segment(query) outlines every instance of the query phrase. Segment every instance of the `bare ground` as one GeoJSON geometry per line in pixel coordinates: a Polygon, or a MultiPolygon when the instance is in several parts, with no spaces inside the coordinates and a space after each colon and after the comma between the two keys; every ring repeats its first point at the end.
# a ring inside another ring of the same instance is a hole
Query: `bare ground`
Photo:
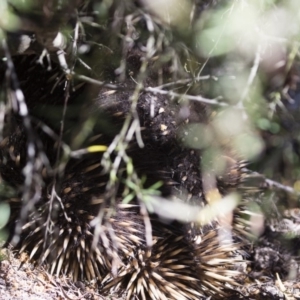
{"type": "MultiPolygon", "coordinates": [[[[96,288],[86,283],[80,282],[73,283],[70,279],[61,276],[59,277],[51,275],[41,267],[35,267],[31,264],[26,262],[26,257],[15,258],[11,250],[6,249],[2,249],[0,253],[1,260],[0,265],[0,300],[51,300],[56,299],[60,300],[64,299],[77,300],[85,299],[94,300],[101,300],[105,299],[116,300],[122,299],[112,296],[104,297],[99,294],[96,288]]],[[[238,288],[239,294],[230,298],[231,300],[238,299],[280,299],[293,300],[300,299],[300,283],[293,281],[283,281],[278,277],[275,281],[267,280],[264,283],[263,276],[261,280],[247,280],[246,283],[238,288]]]]}

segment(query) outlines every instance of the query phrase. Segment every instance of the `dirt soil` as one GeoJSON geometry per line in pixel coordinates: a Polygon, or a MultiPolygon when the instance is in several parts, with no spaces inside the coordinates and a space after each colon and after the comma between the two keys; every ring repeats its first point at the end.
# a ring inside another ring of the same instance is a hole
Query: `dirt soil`
{"type": "Polygon", "coordinates": [[[1,251],[0,276],[0,300],[46,300],[59,299],[57,300],[66,299],[77,300],[82,299],[99,300],[106,299],[98,294],[96,289],[81,282],[73,283],[68,278],[53,276],[46,272],[43,268],[39,267],[34,268],[33,264],[26,263],[22,263],[22,259],[27,259],[24,257],[18,259],[14,257],[12,252],[6,248],[1,251]]]}
{"type": "MultiPolygon", "coordinates": [[[[51,275],[41,267],[35,267],[31,264],[26,262],[26,257],[22,257],[18,259],[14,257],[13,252],[7,249],[2,249],[0,253],[1,257],[0,270],[0,300],[52,300],[56,299],[60,300],[64,299],[77,300],[81,299],[98,300],[108,299],[113,300],[119,300],[126,299],[112,296],[104,297],[99,294],[96,288],[89,284],[82,282],[73,283],[70,279],[61,276],[59,277],[51,275]]],[[[279,275],[274,281],[266,276],[259,276],[261,279],[250,280],[250,277],[243,286],[238,287],[238,293],[230,298],[230,300],[241,299],[261,299],[265,300],[280,299],[290,300],[295,299],[300,299],[300,283],[292,280],[281,281],[279,275]]],[[[260,260],[263,257],[261,253],[260,260]]]]}

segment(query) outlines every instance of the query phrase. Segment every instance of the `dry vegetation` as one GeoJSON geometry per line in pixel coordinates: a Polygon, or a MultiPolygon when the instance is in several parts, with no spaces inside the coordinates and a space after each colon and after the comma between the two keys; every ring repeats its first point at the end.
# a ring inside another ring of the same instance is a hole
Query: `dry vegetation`
{"type": "Polygon", "coordinates": [[[0,299],[113,299],[117,297],[158,300],[170,299],[298,299],[300,295],[299,277],[300,187],[300,54],[299,50],[300,18],[298,0],[202,0],[141,0],[135,1],[123,0],[5,0],[0,3],[1,62],[0,67],[0,238],[13,250],[2,250],[0,257],[0,299]]]}

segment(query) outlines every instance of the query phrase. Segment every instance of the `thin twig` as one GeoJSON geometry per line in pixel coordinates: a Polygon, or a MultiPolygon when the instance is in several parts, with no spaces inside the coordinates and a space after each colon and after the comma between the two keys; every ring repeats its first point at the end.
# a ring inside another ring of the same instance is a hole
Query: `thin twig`
{"type": "Polygon", "coordinates": [[[255,172],[245,168],[244,171],[248,173],[246,174],[253,175],[259,177],[260,181],[260,185],[259,188],[273,190],[282,191],[286,193],[296,197],[300,199],[300,192],[296,191],[294,188],[290,187],[278,182],[271,179],[266,178],[265,176],[257,172],[255,172]]]}
{"type": "MultiPolygon", "coordinates": [[[[182,94],[176,93],[172,91],[164,90],[158,87],[145,87],[140,89],[140,91],[144,91],[147,92],[154,94],[168,95],[172,98],[184,98],[188,100],[201,102],[203,103],[225,107],[229,106],[230,105],[224,102],[219,102],[219,101],[222,97],[220,96],[216,98],[212,99],[205,98],[201,96],[190,95],[186,94],[182,94]]],[[[74,74],[75,78],[82,80],[89,83],[94,84],[98,86],[109,88],[113,90],[131,90],[128,88],[126,88],[120,85],[115,85],[87,77],[88,76],[74,74]]]]}
{"type": "Polygon", "coordinates": [[[183,94],[176,93],[172,91],[161,90],[161,89],[151,87],[147,87],[143,89],[144,91],[149,92],[154,94],[158,94],[167,95],[171,97],[172,98],[184,98],[188,100],[201,102],[203,103],[225,107],[226,107],[230,105],[224,102],[219,102],[218,99],[219,101],[222,97],[220,96],[216,98],[212,99],[205,98],[201,96],[198,96],[183,94]]]}
{"type": "Polygon", "coordinates": [[[203,80],[208,80],[210,79],[217,80],[217,78],[213,76],[209,75],[204,75],[206,76],[202,76],[193,78],[184,79],[175,81],[160,85],[161,86],[156,86],[156,88],[163,89],[177,85],[189,84],[190,83],[197,82],[203,80]]]}
{"type": "Polygon", "coordinates": [[[261,45],[258,45],[257,48],[254,60],[253,65],[250,71],[247,82],[241,97],[237,105],[237,107],[243,109],[244,105],[244,102],[249,92],[249,90],[256,76],[261,58],[261,45]]]}
{"type": "Polygon", "coordinates": [[[43,181],[41,177],[40,172],[44,165],[49,165],[46,156],[42,154],[42,148],[40,140],[36,135],[32,127],[31,120],[25,100],[25,97],[20,87],[12,58],[5,39],[3,37],[2,42],[2,48],[5,54],[7,66],[6,75],[7,88],[11,96],[12,105],[14,112],[22,118],[22,122],[24,126],[27,138],[27,161],[25,166],[23,169],[24,178],[25,176],[23,195],[23,203],[20,215],[20,222],[17,223],[14,236],[12,241],[13,245],[18,243],[22,229],[23,222],[27,217],[34,206],[39,200],[41,196],[41,189],[37,187],[41,187],[43,181]],[[10,86],[12,86],[12,91],[10,87],[10,86]]]}

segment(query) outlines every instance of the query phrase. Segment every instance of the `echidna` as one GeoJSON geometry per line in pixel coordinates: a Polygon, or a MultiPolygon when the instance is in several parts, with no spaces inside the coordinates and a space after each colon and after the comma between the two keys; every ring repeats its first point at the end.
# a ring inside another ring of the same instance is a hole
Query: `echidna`
{"type": "Polygon", "coordinates": [[[134,296],[141,300],[149,299],[153,300],[164,299],[199,299],[205,297],[213,296],[214,299],[221,298],[232,293],[231,288],[236,285],[236,278],[241,273],[236,269],[241,260],[238,255],[238,246],[231,242],[219,241],[218,228],[207,228],[192,235],[189,229],[179,224],[167,225],[164,226],[156,220],[152,220],[153,236],[153,246],[150,248],[145,245],[137,247],[135,252],[128,256],[126,263],[119,268],[116,276],[108,274],[102,282],[104,291],[107,292],[121,294],[126,293],[126,299],[130,299],[134,296]]]}
{"type": "MultiPolygon", "coordinates": [[[[100,160],[102,156],[98,154],[91,154],[56,165],[62,158],[56,155],[60,145],[53,147],[55,137],[59,135],[59,130],[47,119],[40,115],[50,105],[61,109],[64,102],[63,86],[59,86],[54,95],[42,99],[42,108],[38,99],[43,91],[38,89],[33,92],[32,84],[28,89],[25,81],[24,91],[31,117],[36,119],[36,126],[33,130],[41,144],[35,145],[47,159],[39,161],[35,170],[40,179],[41,186],[26,186],[26,176],[23,171],[27,159],[28,135],[25,130],[24,125],[17,114],[12,114],[12,124],[7,119],[6,137],[1,144],[1,158],[0,171],[3,179],[20,189],[20,197],[9,200],[13,213],[10,223],[13,237],[15,228],[19,228],[20,241],[15,245],[19,250],[28,252],[31,260],[46,265],[51,273],[72,275],[73,280],[96,280],[103,291],[107,293],[127,293],[127,299],[133,296],[143,299],[197,299],[201,297],[222,295],[226,295],[226,283],[230,290],[238,273],[235,269],[238,261],[238,245],[220,242],[217,228],[189,230],[192,224],[165,224],[153,215],[149,215],[152,229],[152,246],[146,242],[147,228],[137,200],[134,204],[126,205],[122,203],[122,194],[125,189],[121,180],[113,198],[115,202],[107,197],[107,183],[110,175],[104,173],[100,160]],[[35,199],[27,211],[22,208],[31,202],[22,198],[24,188],[33,188],[35,199]],[[51,135],[45,128],[52,128],[51,135]]],[[[137,109],[142,128],[142,137],[147,147],[140,149],[134,139],[129,143],[128,153],[138,174],[147,176],[145,188],[160,180],[164,183],[161,189],[163,196],[169,196],[175,193],[187,194],[186,201],[192,200],[199,204],[205,202],[200,166],[201,158],[198,150],[189,149],[178,141],[177,128],[184,122],[206,122],[204,105],[200,104],[185,105],[183,114],[181,110],[182,106],[177,103],[170,104],[167,98],[158,95],[155,99],[143,92],[138,101],[137,109]]],[[[129,92],[121,92],[122,96],[103,88],[94,105],[106,113],[117,123],[122,123],[125,115],[129,112],[129,92]],[[116,101],[112,102],[112,94],[116,101]]],[[[108,145],[112,139],[106,132],[99,130],[95,127],[95,136],[108,145]]],[[[53,73],[46,74],[40,69],[45,81],[39,84],[54,87],[50,77],[60,77],[53,73]]],[[[67,131],[72,129],[73,120],[71,114],[67,131]]],[[[18,71],[21,78],[23,71],[18,71]]],[[[68,133],[66,139],[73,135],[68,133]]]]}
{"type": "Polygon", "coordinates": [[[195,260],[193,256],[193,246],[188,242],[183,234],[177,235],[174,231],[164,227],[160,224],[152,223],[153,234],[152,241],[154,245],[150,248],[145,245],[141,245],[135,249],[135,252],[128,256],[126,263],[119,268],[116,276],[114,277],[109,273],[102,282],[104,291],[112,293],[122,294],[127,293],[126,299],[130,299],[134,296],[140,299],[197,299],[202,296],[201,292],[200,283],[195,266],[195,260]]]}

